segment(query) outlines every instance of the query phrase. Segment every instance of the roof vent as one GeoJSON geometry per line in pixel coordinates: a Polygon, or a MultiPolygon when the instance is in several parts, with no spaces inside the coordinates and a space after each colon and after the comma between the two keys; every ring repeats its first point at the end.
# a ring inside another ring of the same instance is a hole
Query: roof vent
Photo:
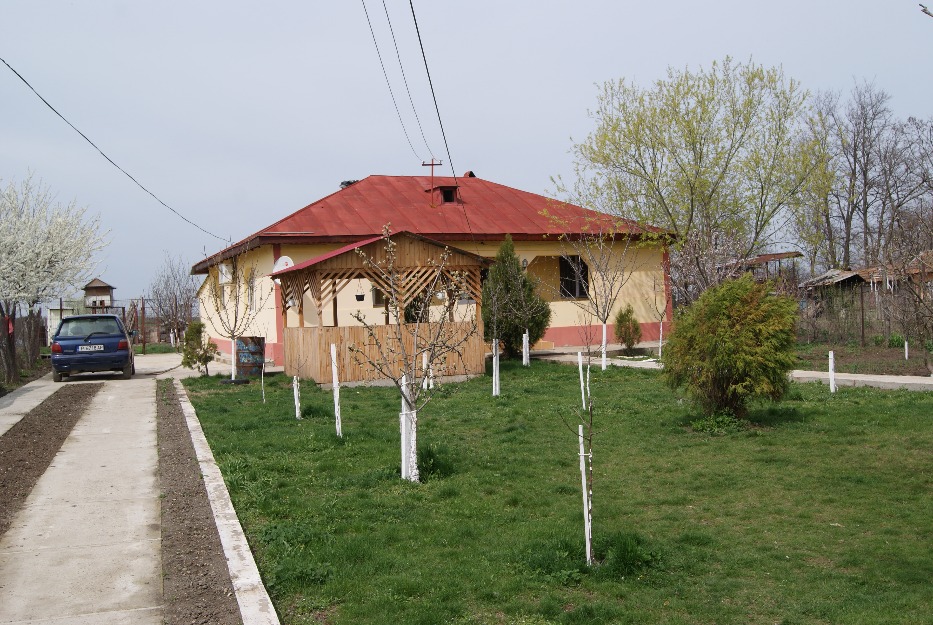
{"type": "Polygon", "coordinates": [[[462,176],[465,178],[474,178],[476,177],[475,173],[471,170],[469,170],[462,176]]]}
{"type": "Polygon", "coordinates": [[[345,180],[340,183],[340,187],[341,189],[345,189],[359,181],[360,180],[345,180]]]}

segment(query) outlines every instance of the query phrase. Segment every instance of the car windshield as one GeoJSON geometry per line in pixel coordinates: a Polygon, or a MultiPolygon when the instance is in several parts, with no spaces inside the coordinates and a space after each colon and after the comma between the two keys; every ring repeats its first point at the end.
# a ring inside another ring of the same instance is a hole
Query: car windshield
{"type": "Polygon", "coordinates": [[[70,337],[84,337],[93,333],[108,334],[117,334],[121,333],[120,327],[115,319],[111,318],[80,318],[76,319],[67,319],[63,322],[59,332],[59,336],[70,337]]]}

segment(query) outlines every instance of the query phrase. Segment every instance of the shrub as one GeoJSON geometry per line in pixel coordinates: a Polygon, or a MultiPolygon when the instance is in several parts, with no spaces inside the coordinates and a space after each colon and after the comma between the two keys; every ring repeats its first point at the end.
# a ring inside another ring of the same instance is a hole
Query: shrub
{"type": "Polygon", "coordinates": [[[506,359],[514,357],[521,352],[523,335],[527,328],[531,345],[540,340],[549,325],[552,311],[547,302],[537,294],[534,282],[521,267],[510,236],[506,236],[496,256],[495,263],[490,269],[482,291],[484,338],[488,342],[494,338],[493,331],[502,343],[506,359]]]}
{"type": "Polygon", "coordinates": [[[199,321],[192,321],[185,332],[182,356],[182,365],[187,368],[200,370],[203,366],[205,375],[209,375],[208,363],[212,361],[219,352],[217,345],[204,336],[205,324],[199,321]]]}
{"type": "Polygon", "coordinates": [[[631,353],[633,349],[641,340],[642,333],[640,324],[635,317],[632,305],[628,304],[624,309],[620,309],[615,316],[614,329],[615,336],[618,342],[623,345],[627,353],[631,353]]]}
{"type": "Polygon", "coordinates": [[[903,348],[905,341],[904,337],[901,335],[896,333],[892,333],[888,338],[887,344],[889,348],[903,348]]]}
{"type": "Polygon", "coordinates": [[[746,417],[748,400],[758,397],[779,400],[788,388],[788,374],[795,362],[794,343],[797,306],[791,298],[769,294],[770,284],[756,284],[750,276],[746,275],[708,290],[686,310],[678,316],[663,355],[664,375],[671,388],[684,387],[707,416],[725,413],[741,418],[746,417]]]}

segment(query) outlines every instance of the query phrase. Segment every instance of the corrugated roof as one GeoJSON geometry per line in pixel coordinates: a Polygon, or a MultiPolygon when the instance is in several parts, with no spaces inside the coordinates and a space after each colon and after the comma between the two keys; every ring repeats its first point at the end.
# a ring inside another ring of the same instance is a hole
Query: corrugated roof
{"type": "Polygon", "coordinates": [[[475,240],[500,240],[508,233],[515,240],[536,240],[548,236],[603,232],[614,230],[639,234],[647,231],[661,233],[660,228],[645,227],[601,213],[475,177],[386,176],[373,175],[337,191],[289,215],[195,265],[193,271],[203,274],[208,267],[248,248],[270,243],[290,243],[352,242],[379,235],[388,223],[394,232],[407,231],[438,241],[475,240]],[[443,203],[438,188],[457,186],[458,201],[443,203]]]}
{"type": "Polygon", "coordinates": [[[854,282],[863,282],[864,278],[856,271],[836,269],[832,269],[820,275],[803,282],[799,286],[802,288],[809,288],[836,285],[850,280],[854,282]]]}

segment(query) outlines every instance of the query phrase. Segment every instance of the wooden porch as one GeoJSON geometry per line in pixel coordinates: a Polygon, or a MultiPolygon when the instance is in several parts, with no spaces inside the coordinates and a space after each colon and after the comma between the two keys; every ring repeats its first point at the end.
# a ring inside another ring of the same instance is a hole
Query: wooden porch
{"type": "Polygon", "coordinates": [[[271,275],[280,282],[284,334],[285,374],[329,384],[332,375],[330,345],[336,345],[340,382],[375,382],[386,379],[385,373],[363,364],[391,353],[393,362],[386,363],[389,377],[400,377],[404,362],[415,362],[420,376],[423,349],[438,332],[444,332],[445,343],[458,345],[455,350],[442,350],[429,365],[436,377],[479,375],[483,373],[485,348],[482,337],[480,269],[489,264],[487,259],[408,232],[391,234],[388,241],[382,236],[352,244],[271,275]],[[449,315],[415,323],[397,325],[387,303],[385,307],[385,325],[365,326],[361,324],[338,326],[337,295],[353,281],[367,279],[382,294],[396,293],[398,313],[418,298],[442,285],[449,285],[443,295],[449,315]],[[303,306],[306,294],[310,296],[321,324],[330,315],[333,325],[306,326],[303,306]],[[453,303],[461,300],[469,303],[471,320],[455,320],[453,303]],[[286,312],[291,302],[298,315],[298,327],[288,327],[286,312]],[[393,245],[391,257],[387,250],[393,245]]]}

